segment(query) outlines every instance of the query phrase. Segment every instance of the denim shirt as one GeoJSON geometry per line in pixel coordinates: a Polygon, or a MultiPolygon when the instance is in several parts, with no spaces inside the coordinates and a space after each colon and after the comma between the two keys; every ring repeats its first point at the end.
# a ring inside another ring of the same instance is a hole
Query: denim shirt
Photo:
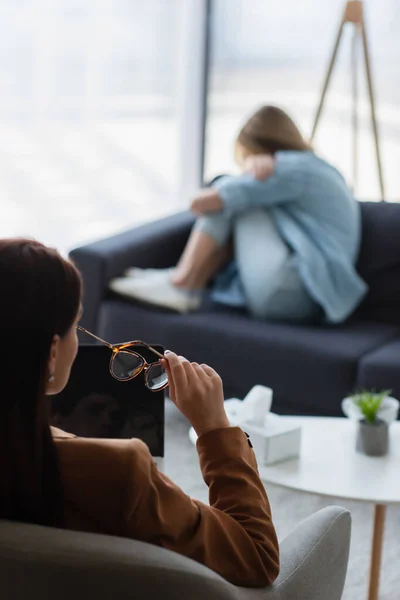
{"type": "Polygon", "coordinates": [[[359,252],[361,233],[360,208],[341,175],[337,170],[312,152],[284,151],[276,153],[274,173],[263,181],[256,180],[252,175],[226,176],[216,180],[213,186],[218,190],[224,205],[223,211],[231,217],[255,207],[268,209],[283,239],[297,256],[300,276],[311,297],[323,308],[327,320],[334,323],[343,321],[352,313],[367,292],[367,286],[358,274],[354,266],[359,252]]]}

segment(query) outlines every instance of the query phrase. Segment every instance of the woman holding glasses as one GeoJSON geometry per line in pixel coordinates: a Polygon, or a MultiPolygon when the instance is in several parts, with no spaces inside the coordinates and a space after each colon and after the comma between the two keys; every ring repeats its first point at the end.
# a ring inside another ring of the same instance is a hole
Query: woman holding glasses
{"type": "Polygon", "coordinates": [[[123,383],[144,371],[146,387],[155,391],[169,386],[170,396],[179,409],[188,419],[198,434],[197,448],[203,477],[210,490],[210,506],[191,499],[157,469],[146,445],[139,440],[102,440],[79,438],[50,427],[48,397],[61,391],[66,385],[78,348],[77,329],[81,314],[81,280],[77,269],[55,251],[31,240],[0,240],[0,312],[2,319],[0,332],[0,519],[5,519],[125,537],[152,543],[182,554],[204,564],[236,585],[262,587],[272,582],[279,572],[279,549],[267,496],[258,474],[254,453],[244,432],[239,427],[231,427],[224,409],[222,381],[210,366],[191,363],[171,352],[157,355],[158,361],[149,365],[136,350],[134,342],[110,346],[110,374],[123,383]]]}

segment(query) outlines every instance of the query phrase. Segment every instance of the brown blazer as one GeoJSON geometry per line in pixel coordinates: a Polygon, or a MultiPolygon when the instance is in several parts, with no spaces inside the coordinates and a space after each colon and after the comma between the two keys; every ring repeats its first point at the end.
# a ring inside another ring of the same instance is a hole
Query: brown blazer
{"type": "Polygon", "coordinates": [[[201,436],[196,443],[203,479],[209,488],[209,506],[192,499],[157,469],[146,445],[138,439],[126,440],[110,440],[78,438],[53,427],[53,434],[59,458],[65,497],[65,525],[68,529],[114,535],[151,543],[179,553],[202,563],[236,585],[255,587],[267,586],[277,577],[279,570],[279,549],[268,499],[258,473],[255,456],[242,430],[238,426],[211,431],[201,436]]]}

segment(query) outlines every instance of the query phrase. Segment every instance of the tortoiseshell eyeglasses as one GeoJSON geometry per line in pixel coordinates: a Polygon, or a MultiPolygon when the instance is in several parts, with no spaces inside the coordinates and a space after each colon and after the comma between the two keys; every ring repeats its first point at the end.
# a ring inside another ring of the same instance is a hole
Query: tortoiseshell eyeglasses
{"type": "Polygon", "coordinates": [[[153,392],[157,392],[165,389],[168,385],[168,374],[162,366],[161,361],[164,357],[161,353],[147,344],[139,340],[115,344],[109,343],[78,325],[78,330],[87,334],[108,347],[112,352],[109,366],[110,374],[117,380],[123,382],[130,381],[144,371],[144,379],[146,387],[153,392]],[[132,349],[136,346],[143,346],[151,351],[161,359],[150,364],[137,352],[132,349]]]}

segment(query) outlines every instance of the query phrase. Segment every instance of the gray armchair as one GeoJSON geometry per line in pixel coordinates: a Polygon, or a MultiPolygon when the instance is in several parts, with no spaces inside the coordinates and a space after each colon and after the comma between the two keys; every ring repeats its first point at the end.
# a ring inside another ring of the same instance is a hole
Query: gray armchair
{"type": "Polygon", "coordinates": [[[261,589],[236,588],[207,568],[175,553],[147,544],[120,538],[61,530],[4,521],[0,521],[0,591],[3,600],[129,600],[177,599],[202,600],[337,600],[341,598],[346,574],[349,552],[351,521],[349,512],[339,507],[332,506],[319,511],[302,522],[281,544],[281,573],[272,587],[261,589]]]}

